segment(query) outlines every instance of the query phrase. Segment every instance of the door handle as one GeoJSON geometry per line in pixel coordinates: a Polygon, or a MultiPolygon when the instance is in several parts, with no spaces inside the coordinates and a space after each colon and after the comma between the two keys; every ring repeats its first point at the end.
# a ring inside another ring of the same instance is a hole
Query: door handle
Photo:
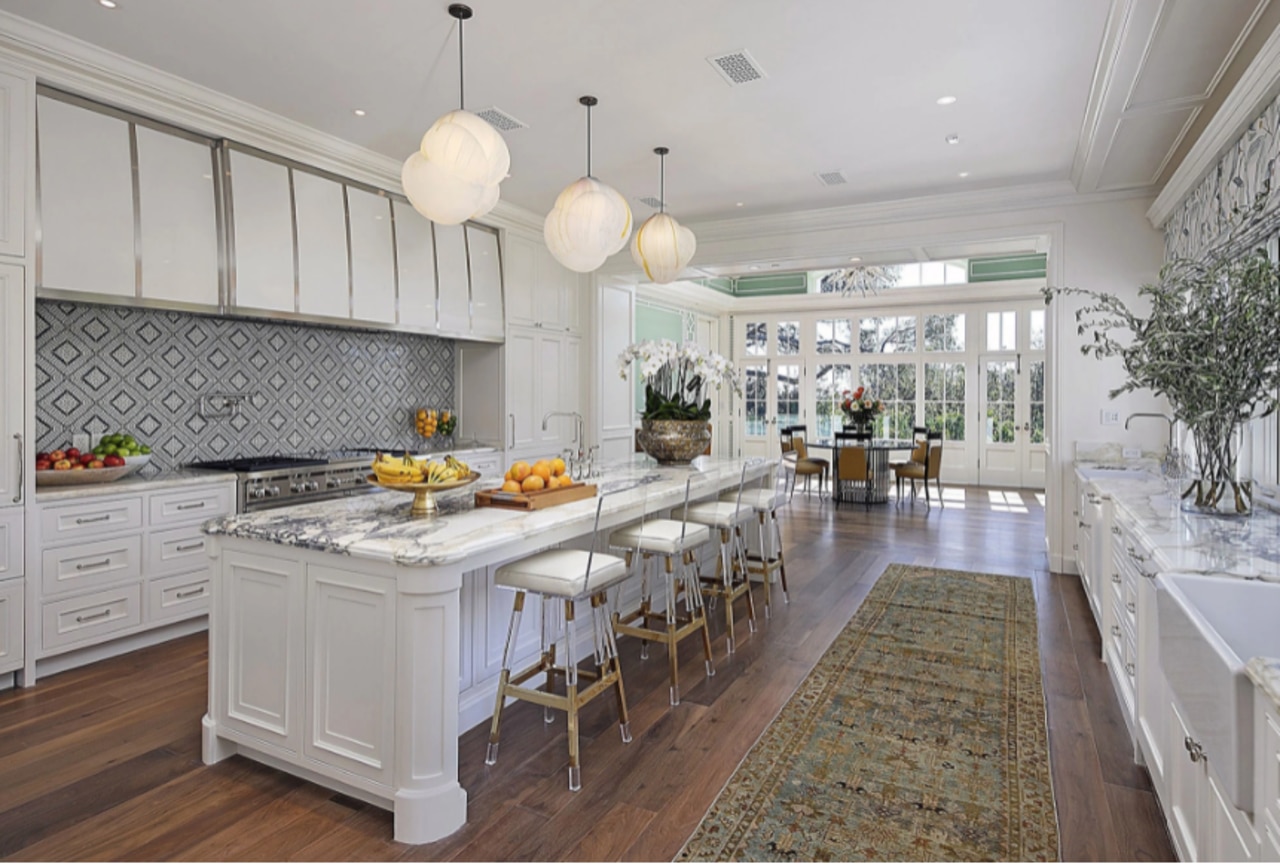
{"type": "Polygon", "coordinates": [[[514,448],[516,444],[516,421],[514,413],[509,413],[510,427],[510,448],[514,448]]]}
{"type": "Polygon", "coordinates": [[[17,504],[23,502],[23,494],[25,471],[25,453],[23,435],[22,433],[15,433],[13,438],[17,441],[18,455],[18,473],[16,490],[13,499],[13,503],[17,504]]]}

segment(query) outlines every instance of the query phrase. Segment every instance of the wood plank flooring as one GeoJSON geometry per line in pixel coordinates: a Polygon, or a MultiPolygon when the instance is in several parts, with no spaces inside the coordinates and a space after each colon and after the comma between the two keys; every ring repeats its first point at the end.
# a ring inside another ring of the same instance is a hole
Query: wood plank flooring
{"type": "Polygon", "coordinates": [[[506,713],[499,764],[485,767],[486,725],[460,737],[460,777],[470,796],[468,825],[445,841],[414,847],[391,842],[391,814],[237,757],[208,768],[200,764],[200,720],[206,704],[206,645],[202,634],[45,679],[36,688],[0,693],[0,859],[25,861],[52,860],[474,860],[667,861],[674,856],[744,755],[857,608],[887,564],[897,562],[1032,576],[1036,589],[1053,774],[1064,861],[1175,859],[1149,779],[1132,761],[1132,750],[1107,673],[1098,658],[1099,637],[1077,578],[1047,572],[1042,507],[1036,493],[954,488],[945,508],[893,504],[866,511],[799,495],[781,512],[792,598],[751,636],[739,619],[739,651],[726,658],[720,618],[713,618],[717,674],[708,680],[690,643],[681,667],[682,705],[668,706],[665,655],[660,649],[641,661],[636,640],[620,641],[634,742],[620,743],[610,700],[594,702],[582,719],[583,789],[574,795],[566,789],[567,748],[562,719],[544,727],[540,709],[518,703],[506,713]]]}

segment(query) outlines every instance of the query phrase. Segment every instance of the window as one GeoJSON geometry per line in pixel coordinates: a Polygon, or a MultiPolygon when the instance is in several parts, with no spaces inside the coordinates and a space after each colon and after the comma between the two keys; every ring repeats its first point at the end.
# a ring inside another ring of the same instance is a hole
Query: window
{"type": "Polygon", "coordinates": [[[965,352],[965,314],[945,314],[943,315],[927,315],[924,320],[924,351],[949,352],[965,352]]]}
{"type": "Polygon", "coordinates": [[[867,364],[860,367],[860,379],[867,392],[867,397],[884,401],[886,409],[878,423],[876,434],[894,439],[909,439],[916,422],[915,408],[916,400],[916,363],[896,363],[892,364],[867,364]]]}
{"type": "Polygon", "coordinates": [[[1035,361],[1030,364],[1030,438],[1031,444],[1042,444],[1046,441],[1044,435],[1045,421],[1045,398],[1044,389],[1045,367],[1044,361],[1035,361]]]}
{"type": "Polygon", "coordinates": [[[924,394],[925,426],[932,431],[941,431],[946,441],[961,442],[965,440],[965,365],[961,363],[925,363],[924,368],[925,383],[924,394]]]}
{"type": "Polygon", "coordinates": [[[1017,349],[1016,328],[1016,311],[995,311],[987,313],[987,351],[1012,351],[1017,349]]]}
{"type": "Polygon", "coordinates": [[[744,395],[745,435],[751,437],[764,437],[767,433],[767,364],[747,364],[743,366],[744,378],[744,395]]]}
{"type": "Polygon", "coordinates": [[[819,354],[847,354],[852,350],[851,338],[852,332],[851,319],[835,319],[833,320],[819,320],[816,325],[816,349],[819,354]]]}
{"type": "Polygon", "coordinates": [[[798,355],[800,351],[800,330],[799,323],[795,321],[777,323],[777,355],[798,355]]]}
{"type": "Polygon", "coordinates": [[[767,345],[768,337],[767,324],[763,322],[747,322],[746,327],[746,339],[745,354],[751,356],[762,356],[767,355],[767,345]]]}
{"type": "Polygon", "coordinates": [[[1029,344],[1029,348],[1033,350],[1045,350],[1045,320],[1046,314],[1044,309],[1030,311],[1029,344]]]}
{"type": "Polygon", "coordinates": [[[843,399],[843,392],[852,390],[852,367],[848,364],[821,364],[816,367],[816,421],[814,434],[818,438],[828,438],[843,425],[843,415],[840,405],[843,399]]]}
{"type": "Polygon", "coordinates": [[[916,317],[912,316],[891,317],[868,317],[860,320],[859,346],[861,352],[873,354],[916,351],[916,317]]]}
{"type": "Polygon", "coordinates": [[[985,441],[989,444],[1014,443],[1016,430],[1014,413],[1015,403],[1016,374],[1015,363],[1012,359],[1005,361],[988,361],[986,365],[986,420],[985,441]]]}
{"type": "Polygon", "coordinates": [[[788,426],[800,424],[800,387],[801,365],[778,365],[776,380],[777,408],[777,422],[780,430],[788,426]]]}

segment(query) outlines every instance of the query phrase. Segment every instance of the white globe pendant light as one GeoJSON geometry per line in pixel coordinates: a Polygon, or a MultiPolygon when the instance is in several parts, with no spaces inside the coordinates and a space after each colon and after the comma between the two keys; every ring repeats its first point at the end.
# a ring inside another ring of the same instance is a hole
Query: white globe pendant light
{"type": "Polygon", "coordinates": [[[441,116],[423,136],[419,149],[409,156],[402,167],[402,187],[410,202],[419,213],[436,223],[453,226],[491,211],[499,199],[499,184],[506,177],[510,167],[509,151],[502,136],[482,118],[465,110],[465,84],[463,74],[463,22],[473,16],[471,8],[462,4],[451,4],[447,12],[458,21],[460,81],[460,108],[441,116]]]}
{"type": "Polygon", "coordinates": [[[590,110],[599,102],[594,96],[584,96],[578,101],[587,108],[587,174],[562,190],[544,222],[544,239],[552,255],[564,266],[575,272],[584,273],[596,270],[609,256],[624,248],[631,233],[632,215],[626,200],[615,190],[591,176],[591,139],[590,110]]]}
{"type": "Polygon", "coordinates": [[[664,146],[653,149],[660,158],[660,180],[659,213],[653,215],[640,226],[631,243],[632,258],[645,272],[650,281],[657,284],[668,284],[675,280],[693,257],[696,249],[696,239],[692,231],[684,227],[673,217],[665,212],[665,156],[670,150],[664,146]]]}

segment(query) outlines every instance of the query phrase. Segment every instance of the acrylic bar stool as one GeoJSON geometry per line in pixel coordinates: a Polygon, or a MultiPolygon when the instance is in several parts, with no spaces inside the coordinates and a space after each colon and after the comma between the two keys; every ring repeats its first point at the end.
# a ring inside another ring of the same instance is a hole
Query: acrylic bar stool
{"type": "Polygon", "coordinates": [[[719,531],[719,550],[715,575],[701,577],[704,593],[712,598],[712,607],[719,600],[724,600],[725,607],[727,652],[733,654],[736,648],[734,602],[745,594],[747,601],[749,631],[756,632],[756,618],[743,542],[742,525],[752,514],[750,508],[741,503],[742,491],[748,475],[753,472],[761,461],[749,462],[744,465],[733,501],[721,500],[704,501],[687,506],[683,514],[687,520],[697,522],[719,531]]]}
{"type": "MultiPolygon", "coordinates": [[[[693,551],[710,539],[710,532],[707,526],[683,520],[644,518],[640,522],[617,529],[610,536],[610,546],[624,551],[628,567],[638,567],[641,579],[641,595],[638,606],[626,614],[613,614],[613,627],[616,634],[641,638],[641,659],[648,659],[648,643],[652,641],[666,645],[669,661],[669,695],[671,706],[680,704],[678,672],[678,642],[697,631],[701,631],[707,676],[715,675],[710,637],[693,551]],[[655,611],[647,566],[655,558],[661,558],[664,565],[662,578],[664,591],[663,610],[655,611]],[[677,612],[681,600],[685,607],[684,615],[677,612]]],[[[691,474],[686,483],[684,504],[686,508],[697,474],[691,474]]]]}
{"type": "MultiPolygon", "coordinates": [[[[771,615],[771,587],[776,573],[780,584],[784,604],[790,604],[782,542],[776,510],[781,497],[777,492],[777,479],[778,461],[771,461],[757,487],[747,486],[742,490],[740,504],[753,510],[757,518],[760,546],[760,555],[752,554],[748,548],[746,557],[748,574],[760,576],[764,595],[764,608],[766,619],[771,615]]],[[[735,493],[731,491],[722,495],[721,501],[735,501],[735,493]]]]}
{"type": "Polygon", "coordinates": [[[632,739],[618,654],[606,603],[606,589],[628,576],[627,564],[622,558],[594,551],[603,501],[603,495],[598,501],[590,551],[563,548],[548,550],[504,565],[496,571],[495,583],[517,591],[505,647],[486,760],[488,766],[497,763],[501,721],[506,698],[516,698],[544,706],[544,721],[551,722],[554,708],[564,711],[568,717],[569,789],[577,792],[581,786],[578,721],[580,708],[613,686],[615,690],[622,741],[628,744],[632,739]],[[511,673],[525,599],[529,592],[541,596],[542,620],[542,650],[538,661],[516,675],[511,673]],[[589,601],[591,608],[595,671],[580,670],[576,659],[575,620],[578,604],[589,601]],[[545,691],[523,686],[529,680],[541,674],[546,676],[545,691]],[[563,664],[557,664],[557,638],[562,632],[565,650],[563,664]],[[556,675],[562,676],[566,688],[563,694],[555,692],[556,675]],[[592,681],[585,689],[579,689],[579,678],[592,681]]]}

